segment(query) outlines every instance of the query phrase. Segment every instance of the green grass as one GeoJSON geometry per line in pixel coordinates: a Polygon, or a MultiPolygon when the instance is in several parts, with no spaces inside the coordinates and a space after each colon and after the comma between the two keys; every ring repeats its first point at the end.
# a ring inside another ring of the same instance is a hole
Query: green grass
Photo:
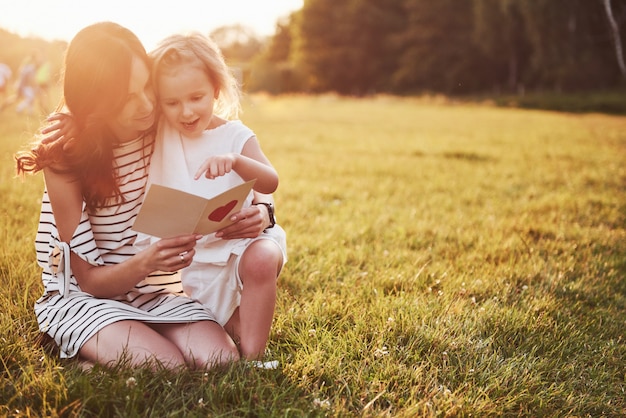
{"type": "Polygon", "coordinates": [[[267,357],[281,361],[279,370],[263,371],[236,364],[226,369],[206,372],[153,372],[120,367],[82,372],[73,362],[62,362],[40,347],[32,306],[42,290],[32,242],[37,221],[42,178],[14,179],[11,156],[37,128],[37,120],[0,113],[2,224],[0,318],[1,361],[0,415],[49,416],[247,416],[251,417],[350,416],[485,416],[612,417],[626,414],[626,117],[597,114],[570,114],[453,103],[432,99],[401,99],[386,97],[358,100],[330,96],[267,98],[259,96],[247,99],[242,117],[255,131],[282,178],[276,197],[278,221],[287,229],[290,259],[279,281],[278,304],[267,357]]]}
{"type": "Polygon", "coordinates": [[[626,91],[623,86],[611,91],[604,91],[577,93],[539,92],[532,92],[521,95],[504,95],[487,99],[503,106],[512,106],[522,108],[552,110],[577,113],[592,112],[601,112],[609,114],[626,115],[626,91]]]}

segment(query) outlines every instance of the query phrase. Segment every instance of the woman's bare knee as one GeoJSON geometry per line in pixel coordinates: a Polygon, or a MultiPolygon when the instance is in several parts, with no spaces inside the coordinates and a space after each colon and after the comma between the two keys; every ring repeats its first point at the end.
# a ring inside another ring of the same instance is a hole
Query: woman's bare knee
{"type": "Polygon", "coordinates": [[[84,360],[109,366],[122,361],[128,362],[129,366],[137,366],[151,364],[155,367],[160,366],[168,368],[177,368],[185,365],[185,357],[175,345],[145,323],[128,320],[118,322],[108,325],[92,337],[81,347],[79,354],[84,360]]]}
{"type": "Polygon", "coordinates": [[[210,321],[201,321],[197,322],[184,324],[171,324],[160,326],[160,332],[178,346],[183,355],[188,366],[195,368],[208,368],[229,363],[239,359],[239,352],[233,340],[218,323],[210,321]]]}

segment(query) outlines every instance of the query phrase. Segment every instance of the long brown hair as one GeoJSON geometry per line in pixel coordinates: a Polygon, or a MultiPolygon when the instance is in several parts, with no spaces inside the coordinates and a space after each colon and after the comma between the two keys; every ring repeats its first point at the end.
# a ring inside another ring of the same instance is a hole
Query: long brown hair
{"type": "Polygon", "coordinates": [[[43,144],[39,141],[28,151],[16,154],[17,174],[34,173],[46,167],[60,171],[74,174],[81,185],[83,196],[88,207],[92,209],[107,204],[110,199],[122,198],[114,176],[113,157],[113,147],[117,139],[107,125],[122,109],[127,98],[131,67],[131,63],[134,57],[141,59],[150,68],[150,60],[143,46],[134,33],[124,27],[112,22],[101,22],[89,26],[78,32],[69,45],[65,56],[63,80],[63,96],[59,108],[66,106],[72,116],[78,132],[76,138],[64,146],[55,143],[43,144]]]}

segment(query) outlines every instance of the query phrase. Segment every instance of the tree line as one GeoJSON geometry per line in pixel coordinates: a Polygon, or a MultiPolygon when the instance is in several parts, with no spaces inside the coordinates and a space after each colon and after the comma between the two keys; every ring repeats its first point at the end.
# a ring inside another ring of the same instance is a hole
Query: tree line
{"type": "MultiPolygon", "coordinates": [[[[305,0],[302,8],[277,22],[275,34],[266,39],[259,37],[249,28],[239,25],[218,28],[208,33],[221,47],[229,63],[235,68],[247,91],[266,91],[270,93],[303,92],[311,93],[330,92],[352,95],[363,95],[379,93],[404,94],[439,93],[450,95],[473,94],[518,94],[531,91],[572,92],[622,90],[626,85],[626,71],[623,54],[626,27],[626,0],[305,0]]],[[[0,60],[17,69],[21,57],[33,49],[45,49],[55,68],[60,69],[65,42],[46,43],[37,39],[23,39],[0,29],[0,60]]]]}
{"type": "Polygon", "coordinates": [[[295,91],[325,92],[360,95],[383,92],[401,94],[436,92],[447,94],[490,93],[521,93],[528,91],[574,92],[623,88],[626,76],[622,52],[624,41],[623,28],[626,23],[626,0],[305,0],[302,8],[278,24],[276,32],[266,47],[251,64],[249,84],[250,89],[266,89],[272,92],[295,91]]]}

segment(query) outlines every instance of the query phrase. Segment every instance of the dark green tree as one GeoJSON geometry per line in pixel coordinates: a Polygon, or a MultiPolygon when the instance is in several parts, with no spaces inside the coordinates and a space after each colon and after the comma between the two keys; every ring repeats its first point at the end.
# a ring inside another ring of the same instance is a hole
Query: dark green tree
{"type": "Polygon", "coordinates": [[[393,76],[395,91],[435,91],[447,93],[464,93],[480,87],[483,58],[480,49],[476,48],[472,38],[473,28],[472,1],[444,0],[433,1],[427,0],[404,0],[406,22],[400,42],[402,46],[397,68],[393,76]]]}
{"type": "Polygon", "coordinates": [[[535,0],[531,2],[518,0],[528,33],[528,40],[531,47],[530,66],[527,78],[530,84],[537,88],[545,88],[561,91],[571,91],[587,89],[608,88],[616,83],[619,76],[618,68],[614,63],[614,58],[611,39],[602,2],[598,0],[535,0]]]}
{"type": "Polygon", "coordinates": [[[294,42],[296,50],[294,56],[297,64],[307,75],[308,84],[313,91],[333,90],[343,94],[354,94],[359,95],[388,90],[390,85],[387,79],[395,68],[398,49],[402,46],[394,42],[394,36],[402,27],[403,12],[401,0],[389,0],[384,3],[376,0],[346,0],[339,2],[331,0],[306,0],[298,18],[294,42]]]}
{"type": "Polygon", "coordinates": [[[524,83],[523,76],[526,72],[530,53],[530,48],[527,31],[520,7],[520,2],[515,0],[474,0],[473,41],[481,54],[480,58],[484,60],[483,70],[481,80],[484,86],[499,91],[504,90],[515,92],[523,90],[524,83]]]}
{"type": "Polygon", "coordinates": [[[278,67],[282,75],[273,78],[279,91],[285,91],[285,73],[293,80],[296,73],[298,83],[290,82],[291,88],[300,88],[311,92],[334,91],[343,94],[360,95],[381,92],[406,93],[437,92],[448,94],[522,92],[529,90],[576,91],[595,89],[609,89],[624,84],[620,70],[619,45],[626,45],[623,32],[618,29],[626,25],[626,0],[386,0],[305,0],[303,8],[292,15],[287,25],[279,25],[262,62],[268,75],[275,74],[278,67]]]}
{"type": "Polygon", "coordinates": [[[293,48],[293,35],[297,11],[279,21],[276,26],[275,34],[269,39],[263,52],[257,56],[253,63],[248,86],[251,91],[264,91],[275,94],[298,91],[302,91],[304,87],[291,57],[293,48]]]}

